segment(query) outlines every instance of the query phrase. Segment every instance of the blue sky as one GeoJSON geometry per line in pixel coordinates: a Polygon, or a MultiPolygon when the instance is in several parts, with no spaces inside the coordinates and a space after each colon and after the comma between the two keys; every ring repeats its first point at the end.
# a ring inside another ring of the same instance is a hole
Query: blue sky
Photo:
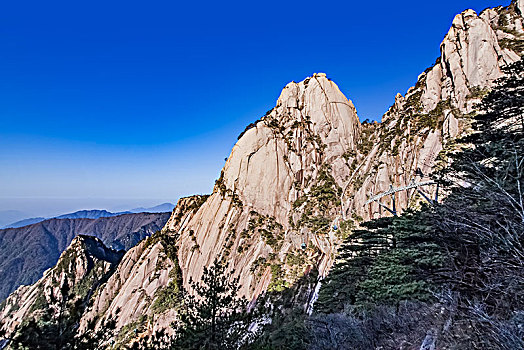
{"type": "Polygon", "coordinates": [[[446,0],[435,2],[408,1],[398,2],[378,0],[373,2],[331,1],[196,2],[164,1],[20,1],[2,3],[0,10],[0,209],[25,210],[35,215],[47,215],[35,205],[23,204],[24,200],[43,203],[48,199],[68,201],[66,206],[47,206],[46,211],[116,206],[127,203],[150,205],[166,201],[174,202],[180,196],[211,191],[214,182],[239,133],[273,106],[283,86],[291,80],[299,81],[315,72],[326,72],[355,104],[360,117],[379,120],[398,92],[404,93],[416,80],[417,76],[439,56],[439,46],[455,14],[469,7],[479,11],[487,7],[507,5],[510,1],[446,0]]]}

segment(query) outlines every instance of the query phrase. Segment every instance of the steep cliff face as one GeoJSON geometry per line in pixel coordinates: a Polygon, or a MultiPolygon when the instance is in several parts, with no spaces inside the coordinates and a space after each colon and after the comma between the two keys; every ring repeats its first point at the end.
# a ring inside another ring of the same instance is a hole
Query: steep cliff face
{"type": "MultiPolygon", "coordinates": [[[[299,277],[315,268],[324,276],[332,264],[337,245],[350,227],[359,221],[387,214],[375,203],[364,205],[371,194],[387,190],[391,186],[401,186],[420,179],[414,172],[419,168],[425,176],[431,173],[441,149],[453,145],[450,141],[467,130],[473,107],[501,74],[501,67],[519,59],[521,53],[522,18],[516,4],[506,8],[487,9],[478,15],[470,9],[457,15],[441,46],[441,56],[433,66],[420,75],[417,84],[403,96],[399,94],[380,124],[360,124],[354,106],[324,74],[316,74],[299,83],[292,82],[284,88],[274,108],[258,121],[250,125],[240,137],[225,165],[212,193],[199,208],[185,209],[189,205],[184,201],[179,202],[162,233],[176,240],[177,260],[182,274],[184,287],[188,288],[189,277],[198,280],[204,267],[218,259],[224,261],[240,278],[242,285],[241,294],[253,299],[264,290],[281,290],[290,285],[299,277]]],[[[114,314],[120,324],[136,321],[141,314],[153,315],[154,289],[167,287],[175,263],[159,269],[157,261],[163,260],[160,246],[149,246],[146,250],[143,243],[127,254],[122,263],[121,282],[109,281],[97,298],[91,317],[104,310],[106,315],[121,306],[121,315],[114,314]],[[138,290],[142,296],[133,300],[138,290]],[[130,287],[123,288],[124,280],[130,287]]],[[[420,200],[414,191],[397,192],[396,202],[400,210],[420,200]]],[[[149,317],[149,329],[165,324],[166,314],[149,317]]],[[[390,206],[391,199],[384,198],[383,203],[390,206]]],[[[430,194],[436,189],[429,187],[424,190],[430,194]]]]}
{"type": "MultiPolygon", "coordinates": [[[[360,221],[387,214],[375,203],[365,204],[369,196],[428,176],[439,163],[438,156],[443,149],[453,147],[453,139],[467,132],[474,106],[502,74],[501,67],[519,59],[523,52],[522,0],[505,8],[488,9],[478,15],[470,9],[457,16],[441,45],[441,55],[433,66],[420,75],[416,84],[403,96],[399,94],[380,123],[360,123],[353,105],[323,73],[316,74],[298,83],[292,82],[284,88],[274,108],[244,131],[234,147],[210,196],[180,199],[163,231],[127,252],[113,275],[93,295],[92,302],[81,323],[83,330],[89,320],[116,319],[118,330],[131,323],[141,332],[151,332],[159,328],[166,328],[175,316],[178,292],[182,286],[190,291],[188,279],[199,280],[204,268],[217,259],[225,263],[242,282],[241,294],[252,300],[265,290],[280,291],[294,283],[299,277],[317,269],[321,276],[327,273],[332,264],[338,243],[360,221]]],[[[395,198],[399,210],[415,205],[422,199],[412,190],[397,193],[395,198]]],[[[382,204],[391,207],[391,197],[384,197],[382,204]]],[[[436,189],[430,186],[423,189],[430,196],[436,189]]]]}
{"type": "Polygon", "coordinates": [[[299,83],[290,83],[283,90],[274,109],[269,112],[250,129],[245,132],[234,147],[217,182],[213,193],[191,220],[179,228],[179,258],[184,275],[198,279],[204,267],[216,259],[224,259],[240,278],[243,284],[241,293],[251,298],[269,287],[277,288],[287,279],[276,274],[290,253],[297,254],[304,263],[294,267],[296,275],[300,275],[311,265],[328,266],[333,238],[326,234],[329,229],[331,216],[337,213],[341,186],[350,174],[350,164],[344,156],[355,151],[356,143],[360,133],[360,125],[354,106],[324,74],[316,74],[299,83]],[[306,203],[298,205],[297,200],[314,192],[319,194],[324,191],[322,201],[308,207],[308,215],[302,216],[306,203]],[[307,251],[300,248],[302,243],[311,245],[307,251]]]}
{"type": "MultiPolygon", "coordinates": [[[[116,321],[116,338],[119,344],[127,343],[135,334],[130,331],[136,328],[142,332],[152,333],[159,328],[167,329],[175,317],[176,307],[180,301],[178,295],[181,286],[182,274],[179,267],[175,244],[177,238],[173,231],[164,231],[155,234],[128,251],[108,280],[95,291],[80,323],[80,329],[82,333],[91,321],[97,321],[96,325],[97,329],[107,320],[112,319],[116,321]],[[135,323],[135,327],[122,330],[122,326],[135,323]]],[[[192,217],[208,196],[192,196],[179,200],[166,226],[170,226],[174,232],[192,217]]]]}
{"type": "Polygon", "coordinates": [[[278,222],[285,223],[287,219],[287,213],[291,208],[291,204],[297,197],[316,177],[323,163],[331,165],[334,178],[340,182],[348,171],[348,166],[342,155],[354,149],[360,133],[360,125],[353,104],[340,91],[336,85],[323,74],[316,74],[300,83],[290,83],[283,90],[274,109],[252,128],[246,131],[234,147],[231,154],[224,167],[222,185],[236,194],[245,206],[257,210],[260,214],[273,216],[278,222]]]}
{"type": "Polygon", "coordinates": [[[65,300],[76,300],[87,301],[96,288],[111,272],[122,256],[124,252],[118,252],[105,247],[100,239],[89,236],[78,236],[72,241],[70,246],[62,253],[55,267],[46,271],[40,280],[31,286],[22,286],[10,295],[0,306],[0,329],[12,332],[22,321],[34,318],[38,319],[42,314],[50,311],[65,300]]]}
{"type": "MultiPolygon", "coordinates": [[[[103,287],[97,290],[82,321],[83,328],[90,320],[97,319],[99,327],[108,317],[116,319],[118,332],[123,331],[121,326],[131,323],[140,324],[140,331],[151,333],[156,328],[166,328],[174,318],[176,297],[167,302],[163,291],[173,292],[183,286],[188,289],[188,278],[199,279],[203,267],[220,258],[241,277],[243,287],[241,293],[251,298],[268,288],[279,290],[315,266],[321,264],[324,269],[330,264],[335,235],[326,235],[332,218],[339,210],[340,185],[347,179],[350,165],[345,157],[348,152],[354,152],[360,129],[354,106],[324,74],[316,74],[302,82],[288,84],[284,89],[275,107],[239,138],[216,184],[212,195],[204,197],[198,196],[181,199],[178,203],[162,232],[141,243],[126,254],[115,272],[103,287]],[[325,197],[308,206],[308,215],[303,215],[306,199],[312,193],[322,193],[325,197]],[[312,229],[323,231],[317,235],[309,234],[312,229]],[[310,246],[306,249],[301,249],[302,242],[310,246]],[[296,205],[299,198],[304,198],[301,205],[296,205]]],[[[126,335],[121,333],[120,338],[125,339],[126,335]]]]}
{"type": "MultiPolygon", "coordinates": [[[[501,67],[519,60],[524,51],[522,15],[515,3],[506,8],[485,9],[479,16],[472,10],[465,11],[454,18],[452,26],[441,44],[441,55],[433,66],[420,75],[416,85],[408,90],[405,96],[397,95],[394,104],[383,117],[382,123],[364,126],[365,138],[360,139],[358,156],[359,170],[346,189],[347,202],[346,211],[348,218],[360,220],[377,217],[385,213],[376,202],[368,205],[363,205],[371,195],[386,191],[391,185],[398,187],[407,185],[413,181],[427,180],[442,149],[453,147],[453,139],[467,131],[474,107],[502,74],[501,67]],[[416,174],[417,169],[421,169],[422,176],[416,174]]],[[[420,199],[415,189],[396,193],[396,207],[404,208],[420,199]]],[[[435,186],[424,187],[427,195],[432,196],[436,190],[435,186]]],[[[382,201],[391,208],[391,197],[385,197],[382,201]]]]}
{"type": "MultiPolygon", "coordinates": [[[[321,276],[329,269],[341,233],[335,226],[350,227],[360,221],[384,214],[377,203],[365,205],[371,193],[377,193],[422,179],[415,174],[418,168],[425,178],[432,170],[442,149],[453,145],[449,141],[467,131],[473,107],[502,74],[501,67],[519,59],[522,53],[522,17],[516,3],[507,8],[488,9],[478,15],[470,9],[456,16],[448,33],[441,44],[441,56],[433,66],[420,75],[417,84],[404,96],[398,95],[394,104],[384,116],[382,123],[361,126],[352,103],[346,99],[334,84],[321,73],[298,83],[287,84],[275,107],[250,129],[245,132],[234,147],[211,196],[190,221],[179,229],[179,257],[184,275],[198,279],[204,266],[219,258],[225,259],[243,282],[242,294],[252,298],[263,290],[283,287],[312,266],[318,267],[321,276]],[[308,249],[300,249],[301,243],[307,243],[308,249]]],[[[396,201],[400,210],[420,201],[415,190],[396,193],[396,201]]],[[[423,188],[430,196],[435,190],[434,186],[423,188]]],[[[391,199],[384,198],[384,204],[391,205],[391,199]]]]}

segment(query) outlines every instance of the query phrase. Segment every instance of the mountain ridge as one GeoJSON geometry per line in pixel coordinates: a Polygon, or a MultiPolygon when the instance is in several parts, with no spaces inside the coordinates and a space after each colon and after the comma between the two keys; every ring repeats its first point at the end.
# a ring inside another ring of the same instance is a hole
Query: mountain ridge
{"type": "MultiPolygon", "coordinates": [[[[241,294],[253,298],[266,290],[278,291],[286,288],[314,266],[318,269],[321,277],[329,271],[337,245],[347,232],[361,221],[380,216],[382,207],[375,203],[364,205],[370,192],[376,193],[387,190],[391,185],[400,186],[408,184],[415,178],[418,169],[426,176],[439,164],[438,157],[442,149],[453,147],[452,139],[467,131],[473,106],[480,101],[483,89],[488,89],[502,73],[500,67],[520,59],[522,49],[517,54],[510,46],[500,47],[499,40],[511,38],[519,42],[523,33],[522,17],[512,5],[507,8],[486,9],[479,15],[470,10],[457,15],[441,46],[441,56],[434,65],[420,75],[416,84],[404,95],[397,95],[395,103],[384,115],[382,123],[361,124],[351,103],[324,74],[316,74],[298,83],[289,83],[283,90],[274,108],[258,121],[249,126],[235,145],[211,194],[200,207],[172,217],[162,231],[176,238],[177,257],[184,277],[184,287],[191,291],[187,281],[189,276],[198,281],[203,269],[215,258],[222,259],[243,283],[241,294]],[[482,50],[488,50],[489,61],[480,59],[482,50]],[[341,132],[353,135],[336,142],[341,132]],[[470,86],[468,81],[476,81],[479,85],[470,86]],[[307,249],[300,248],[305,242],[307,249]]],[[[399,211],[422,200],[415,194],[400,193],[397,199],[399,211]]],[[[121,305],[134,292],[120,289],[109,305],[121,305]]],[[[104,317],[116,317],[120,325],[126,322],[113,313],[106,312],[104,317]]],[[[187,203],[179,202],[174,212],[183,211],[187,203]]],[[[138,315],[126,314],[127,320],[136,320],[138,315]]],[[[427,191],[433,192],[437,189],[431,186],[427,191]]],[[[318,290],[318,284],[308,287],[318,290]]],[[[143,254],[151,258],[149,250],[143,254]]],[[[162,322],[152,327],[157,330],[162,322]]],[[[154,300],[154,293],[147,296],[154,300]]]]}
{"type": "MultiPolygon", "coordinates": [[[[352,103],[324,73],[317,73],[297,83],[291,82],[284,87],[273,109],[245,130],[234,146],[210,195],[181,198],[162,231],[127,252],[113,274],[94,296],[81,321],[82,329],[95,319],[97,329],[103,327],[103,320],[115,319],[119,330],[127,325],[140,323],[143,333],[151,334],[161,329],[168,329],[177,311],[171,308],[160,311],[156,308],[164,290],[171,286],[193,292],[188,280],[200,280],[204,269],[216,260],[225,264],[234,277],[243,281],[239,294],[253,300],[266,291],[280,292],[295,284],[303,276],[313,276],[313,283],[304,287],[313,295],[332,266],[338,245],[349,232],[363,221],[388,215],[377,202],[367,203],[370,194],[380,193],[394,186],[404,186],[422,178],[428,178],[436,167],[445,165],[444,151],[453,150],[455,138],[468,133],[475,106],[503,73],[501,68],[520,59],[523,53],[522,0],[505,7],[487,9],[478,14],[469,9],[457,15],[441,45],[441,55],[434,65],[420,75],[416,84],[403,95],[397,94],[394,104],[384,115],[381,123],[361,123],[352,103]],[[171,271],[179,271],[184,278],[179,286],[171,271]]],[[[415,191],[396,194],[397,212],[419,206],[424,199],[415,191]]],[[[428,186],[425,192],[433,194],[437,186],[428,186]]],[[[381,204],[392,207],[391,199],[385,199],[381,204]]]]}
{"type": "Polygon", "coordinates": [[[170,213],[139,213],[137,214],[122,214],[118,216],[89,219],[85,218],[73,219],[50,219],[20,228],[0,229],[0,279],[4,282],[0,290],[0,300],[4,298],[21,284],[31,284],[39,279],[43,271],[53,266],[59,258],[60,253],[64,251],[75,236],[79,234],[87,234],[99,237],[108,244],[117,249],[129,249],[142,239],[161,229],[169,217],[170,213]]]}
{"type": "Polygon", "coordinates": [[[108,274],[120,260],[123,255],[123,251],[117,251],[107,248],[99,238],[85,235],[78,235],[71,242],[67,249],[62,252],[55,266],[45,271],[43,277],[36,283],[30,286],[22,286],[18,288],[17,292],[2,302],[1,318],[8,322],[2,325],[12,332],[20,323],[20,319],[30,319],[48,311],[61,302],[70,299],[78,299],[82,301],[88,297],[96,287],[108,274]],[[19,316],[12,318],[6,316],[13,313],[19,316]],[[63,292],[67,290],[67,294],[63,292]]]}
{"type": "Polygon", "coordinates": [[[104,209],[91,209],[81,210],[48,218],[42,217],[29,218],[17,221],[2,227],[2,229],[9,228],[17,228],[29,225],[50,219],[63,219],[86,218],[90,218],[94,219],[102,217],[109,217],[132,213],[150,213],[171,212],[174,208],[174,204],[166,202],[156,206],[147,208],[143,207],[136,208],[126,211],[114,212],[110,212],[104,209]]]}

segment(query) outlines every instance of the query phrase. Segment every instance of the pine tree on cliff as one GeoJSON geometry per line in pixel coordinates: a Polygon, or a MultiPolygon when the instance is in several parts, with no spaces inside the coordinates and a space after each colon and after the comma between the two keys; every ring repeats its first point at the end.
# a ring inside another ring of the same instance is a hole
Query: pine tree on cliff
{"type": "Polygon", "coordinates": [[[393,218],[382,218],[363,223],[361,228],[354,231],[339,250],[338,261],[324,282],[315,307],[316,312],[328,313],[339,312],[349,306],[359,309],[371,309],[380,304],[398,306],[402,300],[427,300],[430,296],[430,290],[435,278],[435,272],[442,264],[443,258],[441,249],[435,241],[431,227],[428,223],[432,214],[430,210],[419,212],[406,212],[401,216],[393,218]]]}
{"type": "Polygon", "coordinates": [[[62,282],[57,296],[53,292],[49,296],[49,302],[45,301],[42,306],[41,313],[38,318],[35,318],[23,323],[19,326],[11,340],[11,348],[16,349],[63,349],[73,349],[75,340],[76,329],[75,325],[81,314],[81,300],[71,300],[70,290],[66,276],[62,282]]]}
{"type": "Polygon", "coordinates": [[[441,239],[450,253],[447,274],[453,291],[460,296],[457,309],[469,319],[469,329],[477,335],[474,341],[465,345],[469,348],[496,348],[509,349],[524,348],[524,332],[522,317],[524,313],[524,297],[522,293],[524,286],[524,63],[522,60],[503,69],[507,75],[498,81],[497,85],[483,100],[473,126],[475,132],[463,139],[464,150],[451,155],[452,165],[443,173],[451,182],[451,193],[439,210],[438,225],[441,239]]]}
{"type": "MultiPolygon", "coordinates": [[[[317,311],[327,313],[343,310],[345,306],[370,308],[403,300],[424,299],[422,294],[438,296],[439,303],[418,303],[419,309],[431,312],[436,304],[440,310],[430,326],[441,331],[434,334],[441,347],[472,349],[524,349],[524,205],[524,63],[520,61],[505,68],[505,76],[483,100],[473,121],[473,132],[456,143],[463,146],[448,153],[451,165],[438,174],[444,181],[448,195],[440,204],[394,218],[390,225],[377,225],[373,222],[363,224],[364,229],[355,231],[341,251],[341,258],[324,283],[316,307],[317,311]]],[[[373,330],[379,340],[389,331],[387,327],[373,330]]],[[[366,315],[356,314],[367,322],[374,323],[366,315]]],[[[397,324],[401,318],[397,315],[389,315],[397,324]]],[[[429,320],[422,311],[421,323],[429,320]]],[[[366,330],[369,339],[373,335],[366,330]]]]}
{"type": "Polygon", "coordinates": [[[179,322],[176,332],[176,337],[173,345],[175,349],[219,349],[223,350],[240,348],[250,342],[255,333],[249,333],[249,326],[255,321],[256,317],[254,312],[247,311],[247,300],[237,296],[240,287],[238,278],[231,278],[231,273],[226,272],[226,265],[216,259],[210,267],[204,267],[204,271],[200,282],[189,281],[195,295],[186,295],[179,322]]]}

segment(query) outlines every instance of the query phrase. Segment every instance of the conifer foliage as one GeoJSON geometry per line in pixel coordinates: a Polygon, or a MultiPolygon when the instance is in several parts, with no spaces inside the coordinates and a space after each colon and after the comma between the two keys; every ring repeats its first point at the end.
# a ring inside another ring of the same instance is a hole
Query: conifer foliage
{"type": "Polygon", "coordinates": [[[443,274],[447,281],[453,306],[450,311],[452,315],[462,318],[462,328],[468,330],[464,346],[480,348],[502,348],[507,349],[524,348],[524,249],[524,63],[520,61],[505,68],[505,77],[498,81],[498,86],[484,98],[474,124],[475,132],[462,139],[463,151],[451,155],[452,165],[443,171],[443,176],[448,182],[451,193],[438,210],[438,218],[435,222],[439,236],[448,252],[446,268],[443,274]]]}
{"type": "Polygon", "coordinates": [[[339,312],[350,306],[361,310],[370,308],[383,303],[396,305],[403,300],[428,300],[431,296],[432,286],[437,278],[437,273],[443,261],[443,251],[436,241],[432,227],[428,223],[428,217],[433,213],[426,207],[426,211],[416,212],[409,211],[399,218],[382,218],[363,223],[362,228],[355,230],[340,250],[338,261],[325,282],[316,305],[316,310],[325,313],[339,312]]]}
{"type": "MultiPolygon", "coordinates": [[[[409,314],[410,324],[416,324],[417,318],[426,330],[414,328],[410,332],[429,335],[419,341],[443,348],[486,349],[524,349],[524,222],[524,63],[520,61],[505,68],[505,75],[477,107],[477,114],[473,121],[473,132],[457,141],[458,148],[446,155],[451,164],[434,176],[445,188],[447,196],[441,203],[424,207],[418,211],[409,211],[398,217],[375,220],[365,223],[348,238],[339,252],[337,263],[323,284],[316,307],[317,315],[324,322],[334,313],[344,314],[341,319],[353,329],[346,329],[345,333],[358,331],[365,335],[360,345],[352,343],[353,348],[366,348],[365,342],[371,339],[375,347],[386,339],[383,335],[392,332],[395,327],[369,328],[369,324],[379,325],[380,321],[370,316],[385,308],[392,308],[391,314],[380,319],[391,318],[393,325],[405,316],[402,312],[403,305],[417,305],[409,314]]],[[[408,338],[400,326],[394,339],[408,338]]]]}
{"type": "Polygon", "coordinates": [[[186,295],[180,317],[180,321],[176,330],[177,334],[174,343],[174,349],[219,349],[224,350],[241,348],[252,341],[255,333],[249,331],[250,325],[258,319],[256,313],[247,310],[248,303],[246,299],[237,296],[240,287],[238,278],[231,278],[232,273],[226,272],[226,265],[217,259],[210,267],[205,267],[201,280],[197,282],[190,280],[190,285],[195,295],[186,295]]]}

